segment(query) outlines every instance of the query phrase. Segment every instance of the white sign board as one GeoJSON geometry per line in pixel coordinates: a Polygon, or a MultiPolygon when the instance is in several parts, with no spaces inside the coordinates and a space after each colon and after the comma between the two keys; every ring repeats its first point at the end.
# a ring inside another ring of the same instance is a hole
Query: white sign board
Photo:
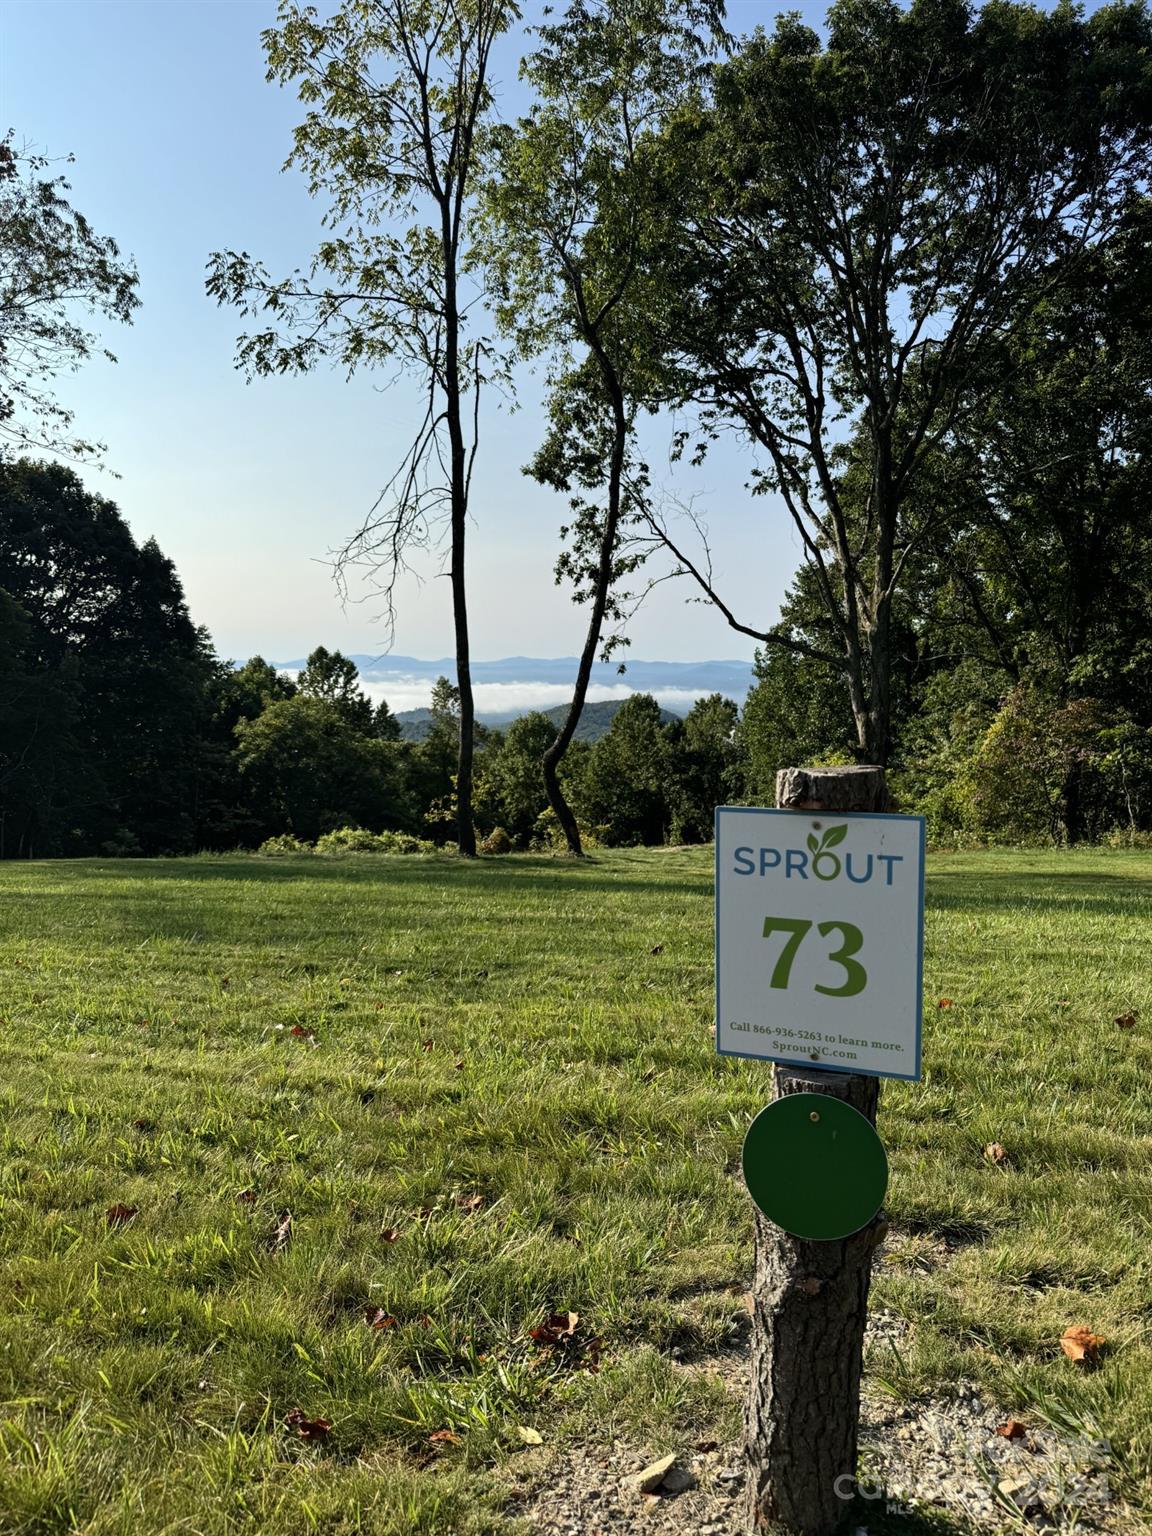
{"type": "Polygon", "coordinates": [[[717,1048],[723,1054],[762,1058],[793,1065],[908,1079],[920,1078],[920,1028],[922,1008],[924,821],[921,817],[879,814],[805,812],[723,806],[716,811],[716,906],[717,1048]]]}

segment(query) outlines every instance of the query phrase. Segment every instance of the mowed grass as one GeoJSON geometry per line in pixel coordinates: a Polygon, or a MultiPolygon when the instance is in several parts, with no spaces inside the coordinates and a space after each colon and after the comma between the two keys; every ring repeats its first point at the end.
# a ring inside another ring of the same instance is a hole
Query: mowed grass
{"type": "MultiPolygon", "coordinates": [[[[769,1068],[713,1054],[711,854],[706,851],[603,853],[582,867],[551,859],[250,858],[0,865],[0,1135],[0,1531],[7,1533],[482,1533],[516,1529],[501,1509],[520,1457],[544,1458],[567,1438],[625,1438],[652,1450],[738,1434],[738,1413],[716,1380],[682,1365],[722,1349],[742,1328],[752,1246],[749,1206],[734,1177],[745,1127],[769,1096],[769,1068]],[[551,1312],[579,1313],[576,1346],[549,1348],[528,1336],[551,1312]],[[307,1439],[288,1417],[331,1424],[307,1439]],[[521,1426],[543,1435],[544,1451],[524,1449],[521,1426]]],[[[885,1086],[879,1123],[892,1160],[891,1239],[879,1262],[873,1299],[913,1321],[907,1344],[870,1360],[873,1382],[911,1400],[969,1376],[1006,1409],[1112,1441],[1114,1488],[1152,1509],[1152,855],[994,853],[930,858],[923,1083],[885,1086]],[[1098,1366],[1086,1370],[1062,1356],[1059,1335],[1081,1323],[1106,1340],[1098,1366]],[[1144,1010],[1134,1031],[1112,1021],[1130,1008],[1144,1010]],[[1000,1166],[982,1155],[991,1141],[1008,1151],[1000,1166]]]]}

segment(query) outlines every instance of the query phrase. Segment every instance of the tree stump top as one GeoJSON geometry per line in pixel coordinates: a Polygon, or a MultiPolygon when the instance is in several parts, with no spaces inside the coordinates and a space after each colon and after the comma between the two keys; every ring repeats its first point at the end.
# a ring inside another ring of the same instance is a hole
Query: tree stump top
{"type": "Polygon", "coordinates": [[[776,801],[779,808],[799,811],[810,810],[881,812],[887,808],[888,801],[883,767],[870,765],[854,765],[823,768],[788,768],[778,771],[776,783],[776,801]]]}

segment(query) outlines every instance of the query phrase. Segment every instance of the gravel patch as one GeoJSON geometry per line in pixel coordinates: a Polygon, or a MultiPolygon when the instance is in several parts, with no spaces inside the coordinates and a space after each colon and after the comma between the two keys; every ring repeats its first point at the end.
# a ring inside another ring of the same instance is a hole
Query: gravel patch
{"type": "MultiPolygon", "coordinates": [[[[959,1383],[947,1394],[905,1405],[865,1389],[861,1417],[862,1504],[889,1515],[915,1510],[949,1516],[957,1528],[991,1536],[1024,1531],[1051,1536],[1125,1536],[1145,1528],[1114,1497],[1110,1486],[1108,1445],[1071,1436],[1051,1428],[1014,1425],[1010,1436],[996,1431],[1011,1424],[1010,1416],[984,1401],[973,1384],[959,1383]]],[[[740,1445],[684,1447],[654,1491],[644,1492],[656,1467],[651,1451],[618,1440],[610,1446],[583,1446],[547,1461],[509,1512],[526,1518],[534,1529],[560,1536],[614,1536],[627,1531],[656,1536],[743,1536],[741,1517],[743,1474],[740,1445]]],[[[744,1346],[685,1365],[683,1369],[719,1376],[732,1394],[742,1399],[747,1387],[748,1347],[744,1346]]],[[[909,1327],[903,1318],[877,1311],[869,1319],[869,1345],[900,1339],[909,1327]]],[[[866,1515],[855,1536],[868,1536],[866,1515]]]]}

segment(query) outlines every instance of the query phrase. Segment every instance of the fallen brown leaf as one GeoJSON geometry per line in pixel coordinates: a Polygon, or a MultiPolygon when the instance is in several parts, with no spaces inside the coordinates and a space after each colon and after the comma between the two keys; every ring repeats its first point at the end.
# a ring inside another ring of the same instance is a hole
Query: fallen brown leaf
{"type": "Polygon", "coordinates": [[[106,1224],[111,1228],[125,1225],[135,1218],[139,1213],[139,1207],[116,1203],[109,1207],[106,1212],[106,1224]]]}
{"type": "Polygon", "coordinates": [[[425,1052],[433,1051],[435,1043],[433,1039],[429,1038],[421,1041],[421,1047],[425,1052]]]}
{"type": "Polygon", "coordinates": [[[529,1330],[529,1337],[539,1344],[552,1345],[571,1338],[575,1335],[579,1322],[579,1315],[573,1312],[551,1314],[543,1324],[529,1330]]]}
{"type": "Polygon", "coordinates": [[[527,1445],[538,1446],[543,1444],[543,1437],[536,1429],[529,1426],[516,1425],[516,1430],[522,1442],[527,1445]]]}
{"type": "Polygon", "coordinates": [[[386,1313],[380,1308],[374,1309],[370,1308],[366,1311],[365,1320],[370,1328],[381,1331],[397,1325],[397,1319],[393,1316],[386,1313]]]}
{"type": "Polygon", "coordinates": [[[554,1363],[563,1363],[567,1368],[587,1370],[592,1373],[598,1372],[600,1365],[601,1339],[579,1331],[580,1317],[574,1311],[551,1314],[543,1323],[529,1330],[529,1337],[549,1353],[546,1357],[554,1363]]]}
{"type": "Polygon", "coordinates": [[[943,997],[938,1000],[938,1009],[949,1009],[954,1006],[953,999],[943,997]]]}
{"type": "Polygon", "coordinates": [[[1006,1148],[998,1142],[994,1142],[985,1145],[983,1152],[986,1160],[998,1165],[1004,1164],[1008,1159],[1008,1154],[1006,1148]]]}
{"type": "Polygon", "coordinates": [[[485,1196],[478,1193],[468,1195],[463,1195],[456,1198],[456,1205],[467,1213],[471,1214],[483,1208],[486,1203],[485,1196]]]}
{"type": "Polygon", "coordinates": [[[323,1417],[308,1418],[300,1408],[294,1408],[285,1417],[285,1426],[293,1429],[300,1438],[307,1441],[320,1440],[326,1437],[332,1428],[332,1422],[323,1417]]]}
{"type": "Polygon", "coordinates": [[[380,1237],[383,1242],[387,1244],[391,1244],[398,1240],[401,1235],[401,1229],[394,1227],[389,1227],[381,1229],[380,1237]]]}
{"type": "Polygon", "coordinates": [[[1103,1338],[1095,1334],[1085,1325],[1069,1327],[1061,1337],[1060,1346],[1064,1354],[1074,1362],[1093,1363],[1099,1358],[1099,1350],[1104,1342],[1103,1338]]]}
{"type": "Polygon", "coordinates": [[[314,1039],[314,1031],[301,1025],[297,1024],[292,1027],[290,1032],[293,1037],[301,1038],[314,1039]]]}
{"type": "Polygon", "coordinates": [[[431,1443],[450,1443],[457,1444],[461,1443],[460,1436],[448,1429],[443,1429],[431,1433],[428,1438],[431,1443]]]}
{"type": "Polygon", "coordinates": [[[144,1117],[136,1118],[132,1123],[132,1128],[138,1132],[145,1134],[150,1133],[156,1130],[157,1126],[154,1120],[144,1117]]]}
{"type": "Polygon", "coordinates": [[[1115,1023],[1118,1027],[1124,1030],[1130,1030],[1136,1027],[1139,1015],[1139,1010],[1134,1009],[1126,1013],[1116,1016],[1115,1023]]]}
{"type": "Polygon", "coordinates": [[[654,956],[659,955],[664,951],[664,943],[659,943],[651,947],[650,954],[654,956]]]}
{"type": "Polygon", "coordinates": [[[1009,1440],[1015,1440],[1023,1438],[1026,1432],[1025,1425],[1014,1419],[1010,1419],[1004,1423],[998,1426],[995,1431],[996,1435],[1001,1436],[1009,1440]]]}
{"type": "Polygon", "coordinates": [[[244,1205],[254,1205],[257,1199],[257,1195],[254,1189],[249,1188],[238,1193],[236,1197],[237,1202],[244,1205]]]}

